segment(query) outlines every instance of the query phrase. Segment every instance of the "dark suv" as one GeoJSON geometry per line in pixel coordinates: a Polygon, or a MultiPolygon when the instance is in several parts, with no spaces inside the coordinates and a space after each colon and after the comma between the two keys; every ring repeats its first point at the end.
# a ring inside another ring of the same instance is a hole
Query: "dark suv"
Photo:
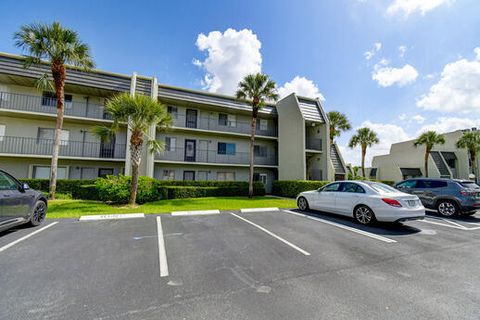
{"type": "Polygon", "coordinates": [[[26,223],[36,226],[42,223],[45,218],[47,210],[47,200],[44,195],[40,192],[30,189],[27,184],[22,184],[12,176],[0,169],[0,232],[15,226],[26,223]]]}
{"type": "Polygon", "coordinates": [[[471,215],[475,213],[477,209],[480,209],[480,187],[473,181],[466,180],[448,179],[422,178],[410,179],[398,183],[394,186],[400,191],[416,195],[419,197],[424,207],[437,210],[438,213],[443,216],[451,216],[459,214],[464,214],[471,215]]]}

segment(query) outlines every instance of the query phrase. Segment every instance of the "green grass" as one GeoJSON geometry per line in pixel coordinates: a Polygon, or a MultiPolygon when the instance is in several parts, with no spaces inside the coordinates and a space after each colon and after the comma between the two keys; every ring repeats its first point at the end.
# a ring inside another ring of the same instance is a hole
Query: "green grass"
{"type": "Polygon", "coordinates": [[[143,213],[147,214],[164,213],[175,211],[206,210],[210,209],[229,210],[238,210],[242,208],[257,208],[268,207],[291,208],[296,207],[295,200],[286,199],[282,199],[266,196],[268,197],[255,197],[251,199],[244,197],[220,197],[200,198],[182,199],[164,200],[143,204],[136,208],[132,208],[110,205],[97,201],[75,200],[68,200],[63,199],[50,201],[47,216],[49,218],[77,218],[83,215],[116,214],[123,213],[143,213]]]}

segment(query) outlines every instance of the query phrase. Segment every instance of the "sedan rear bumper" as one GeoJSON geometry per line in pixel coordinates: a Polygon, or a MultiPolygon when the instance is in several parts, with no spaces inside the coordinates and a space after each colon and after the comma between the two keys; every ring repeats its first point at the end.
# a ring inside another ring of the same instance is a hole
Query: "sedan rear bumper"
{"type": "Polygon", "coordinates": [[[421,206],[417,208],[405,208],[407,207],[396,208],[383,206],[382,208],[377,208],[377,210],[374,210],[376,217],[378,221],[387,222],[397,222],[411,220],[417,220],[425,218],[425,207],[421,206]]]}

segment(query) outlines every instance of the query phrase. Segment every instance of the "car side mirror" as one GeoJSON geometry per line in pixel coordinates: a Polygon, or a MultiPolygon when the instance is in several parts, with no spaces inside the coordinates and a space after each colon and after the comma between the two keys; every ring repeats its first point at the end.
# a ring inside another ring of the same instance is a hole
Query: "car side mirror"
{"type": "Polygon", "coordinates": [[[24,190],[25,191],[30,189],[29,185],[25,183],[23,184],[22,185],[22,190],[24,190]]]}

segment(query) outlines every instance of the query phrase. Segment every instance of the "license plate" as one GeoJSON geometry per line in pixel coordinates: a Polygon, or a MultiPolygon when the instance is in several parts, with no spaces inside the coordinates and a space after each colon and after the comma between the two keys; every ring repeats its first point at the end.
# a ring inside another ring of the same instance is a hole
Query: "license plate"
{"type": "Polygon", "coordinates": [[[411,207],[413,207],[417,205],[417,201],[415,200],[407,200],[407,204],[411,207]]]}

